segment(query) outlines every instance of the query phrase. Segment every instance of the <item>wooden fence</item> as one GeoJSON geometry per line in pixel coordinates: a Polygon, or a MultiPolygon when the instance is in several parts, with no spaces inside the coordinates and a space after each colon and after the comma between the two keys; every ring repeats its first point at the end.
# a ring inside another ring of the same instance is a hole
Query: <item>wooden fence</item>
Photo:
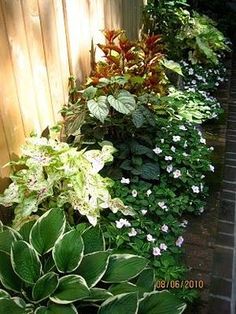
{"type": "Polygon", "coordinates": [[[91,38],[95,44],[104,40],[100,30],[107,28],[124,28],[131,39],[137,37],[140,25],[141,9],[144,0],[0,0],[0,141],[0,190],[5,186],[5,179],[9,173],[9,169],[1,167],[19,154],[19,148],[25,138],[33,131],[40,134],[43,129],[54,124],[60,117],[59,110],[67,100],[68,88],[68,77],[72,75],[81,80],[89,73],[90,65],[90,58],[91,38]]]}

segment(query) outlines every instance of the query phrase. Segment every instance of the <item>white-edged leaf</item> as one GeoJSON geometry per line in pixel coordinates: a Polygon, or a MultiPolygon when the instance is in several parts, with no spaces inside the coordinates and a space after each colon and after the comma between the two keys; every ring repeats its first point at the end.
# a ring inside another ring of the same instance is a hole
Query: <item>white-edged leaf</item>
{"type": "Polygon", "coordinates": [[[70,272],[74,271],[79,265],[83,257],[84,244],[82,239],[81,234],[78,230],[75,229],[70,231],[66,233],[60,238],[57,240],[55,244],[52,252],[55,263],[58,270],[63,273],[70,272]]]}
{"type": "Polygon", "coordinates": [[[148,260],[143,257],[135,255],[129,254],[114,254],[110,256],[108,265],[107,270],[102,279],[102,281],[107,282],[114,283],[118,283],[122,282],[127,281],[135,277],[147,266],[148,262],[148,260]]]}
{"type": "Polygon", "coordinates": [[[164,291],[155,291],[150,293],[146,293],[144,294],[144,298],[139,301],[139,309],[138,314],[171,314],[176,313],[174,314],[179,314],[183,313],[186,307],[186,305],[183,301],[179,299],[173,294],[166,290],[162,290],[164,291]]]}
{"type": "Polygon", "coordinates": [[[107,268],[110,254],[109,252],[102,251],[100,252],[96,252],[88,254],[84,256],[81,263],[78,268],[76,272],[83,277],[86,281],[89,287],[92,287],[96,285],[100,280],[103,276],[107,268]]]}
{"type": "Polygon", "coordinates": [[[0,280],[3,286],[8,289],[18,292],[21,292],[22,282],[18,276],[17,276],[12,267],[11,261],[10,254],[6,253],[7,252],[0,251],[0,280]]]}
{"type": "Polygon", "coordinates": [[[99,225],[96,225],[98,226],[88,228],[88,229],[83,232],[82,236],[84,244],[84,254],[92,253],[98,251],[104,251],[105,249],[105,240],[99,225]]]}
{"type": "Polygon", "coordinates": [[[39,254],[43,254],[49,252],[53,247],[57,239],[62,236],[65,229],[66,221],[65,214],[63,210],[56,208],[50,210],[41,216],[36,222],[33,226],[30,233],[30,242],[31,244],[39,254]]]}
{"type": "Polygon", "coordinates": [[[86,282],[82,276],[71,274],[60,278],[58,287],[55,292],[50,298],[53,302],[60,304],[65,304],[72,303],[78,300],[84,299],[90,296],[90,292],[86,282]]]}
{"type": "Polygon", "coordinates": [[[36,314],[76,314],[78,313],[76,309],[73,305],[65,305],[53,304],[49,304],[48,307],[42,306],[36,309],[37,310],[33,313],[36,314]]]}
{"type": "Polygon", "coordinates": [[[9,298],[0,298],[0,313],[5,314],[9,313],[16,314],[25,314],[26,312],[25,308],[23,308],[18,304],[13,300],[15,299],[9,298]]]}
{"type": "Polygon", "coordinates": [[[11,260],[12,266],[16,274],[24,281],[28,283],[33,284],[37,281],[40,276],[42,268],[42,266],[37,253],[28,243],[22,240],[16,242],[14,242],[11,249],[11,260]]]}
{"type": "Polygon", "coordinates": [[[87,105],[89,110],[92,115],[98,119],[103,123],[104,123],[104,121],[108,115],[109,113],[109,108],[107,102],[107,97],[105,96],[99,96],[97,99],[97,100],[92,99],[87,102],[87,105]]]}
{"type": "Polygon", "coordinates": [[[32,291],[32,295],[33,299],[39,302],[47,298],[52,294],[53,294],[57,287],[58,287],[59,281],[58,276],[57,274],[53,272],[49,272],[39,278],[33,287],[32,291]]]}
{"type": "Polygon", "coordinates": [[[127,293],[123,294],[120,294],[116,296],[110,298],[101,304],[98,314],[126,314],[124,313],[131,314],[135,314],[137,313],[138,305],[138,300],[137,293],[127,293]]]}

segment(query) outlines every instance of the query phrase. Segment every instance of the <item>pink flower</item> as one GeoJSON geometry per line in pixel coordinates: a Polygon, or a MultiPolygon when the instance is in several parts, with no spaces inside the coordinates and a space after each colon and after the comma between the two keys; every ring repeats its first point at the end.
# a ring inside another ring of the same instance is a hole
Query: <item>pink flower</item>
{"type": "Polygon", "coordinates": [[[161,251],[160,248],[156,247],[154,247],[153,250],[153,255],[156,256],[160,256],[161,255],[161,251]]]}
{"type": "Polygon", "coordinates": [[[176,241],[176,246],[181,247],[184,241],[184,238],[181,236],[180,235],[176,241]]]}

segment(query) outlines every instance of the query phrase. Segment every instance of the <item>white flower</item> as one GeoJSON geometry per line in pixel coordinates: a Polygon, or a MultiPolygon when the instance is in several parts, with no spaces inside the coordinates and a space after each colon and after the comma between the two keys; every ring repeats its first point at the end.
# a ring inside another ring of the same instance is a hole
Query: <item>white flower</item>
{"type": "Polygon", "coordinates": [[[183,125],[182,125],[178,127],[180,128],[178,129],[185,131],[188,129],[183,125]]]}
{"type": "Polygon", "coordinates": [[[173,158],[170,156],[165,156],[165,160],[168,161],[170,160],[170,162],[173,158]]]}
{"type": "Polygon", "coordinates": [[[169,228],[165,223],[161,228],[161,232],[162,231],[166,233],[168,232],[169,228]]]}
{"type": "Polygon", "coordinates": [[[166,251],[167,249],[167,245],[165,243],[161,243],[160,245],[160,249],[166,251]]]}
{"type": "Polygon", "coordinates": [[[185,157],[189,156],[185,151],[182,155],[185,157]]]}
{"type": "Polygon", "coordinates": [[[147,211],[148,210],[142,209],[141,211],[142,215],[146,215],[147,211]]]}
{"type": "Polygon", "coordinates": [[[166,169],[168,173],[171,173],[173,169],[173,167],[171,163],[170,165],[168,165],[166,169]]]}
{"type": "Polygon", "coordinates": [[[148,242],[153,242],[151,243],[155,242],[156,239],[154,238],[153,237],[151,234],[148,234],[147,237],[146,237],[148,242]]]}
{"type": "Polygon", "coordinates": [[[162,139],[160,140],[162,144],[164,143],[164,139],[162,139]]]}
{"type": "Polygon", "coordinates": [[[177,135],[178,136],[173,136],[172,139],[174,142],[177,142],[181,140],[181,137],[177,135]]]}
{"type": "Polygon", "coordinates": [[[148,191],[147,189],[146,195],[149,197],[152,193],[153,192],[149,189],[148,191]]]}
{"type": "Polygon", "coordinates": [[[188,221],[187,220],[183,220],[183,222],[179,225],[181,226],[185,228],[186,228],[186,227],[188,223],[188,221]]]}
{"type": "Polygon", "coordinates": [[[161,254],[160,248],[156,247],[154,247],[153,250],[153,255],[156,256],[160,256],[161,254]]]}
{"type": "Polygon", "coordinates": [[[204,212],[204,208],[202,206],[199,210],[200,213],[203,213],[204,212]]]}
{"type": "Polygon", "coordinates": [[[201,175],[201,179],[204,179],[205,177],[205,175],[201,175]]]}
{"type": "Polygon", "coordinates": [[[200,139],[200,143],[205,144],[206,144],[206,140],[205,139],[201,137],[200,139]]]}
{"type": "Polygon", "coordinates": [[[194,193],[199,193],[200,191],[199,187],[194,185],[191,187],[194,193]]]}
{"type": "Polygon", "coordinates": [[[123,227],[131,227],[131,225],[127,219],[125,219],[121,218],[120,220],[116,221],[116,226],[119,230],[120,229],[123,227]]]}
{"type": "Polygon", "coordinates": [[[192,80],[191,83],[194,85],[196,85],[197,81],[196,83],[196,80],[192,80]]]}
{"type": "Polygon", "coordinates": [[[212,147],[209,147],[210,152],[211,151],[214,151],[214,147],[210,146],[212,147]]]}
{"type": "Polygon", "coordinates": [[[181,175],[181,171],[179,170],[175,170],[173,173],[174,178],[179,178],[181,175]]]}
{"type": "Polygon", "coordinates": [[[209,166],[210,170],[210,171],[214,172],[215,169],[213,165],[211,165],[209,166]]]}
{"type": "Polygon", "coordinates": [[[159,205],[162,209],[167,210],[167,207],[163,201],[162,202],[158,202],[158,207],[159,205]]]}
{"type": "Polygon", "coordinates": [[[175,246],[181,247],[184,241],[184,240],[182,236],[179,236],[178,239],[177,239],[175,244],[177,245],[175,246]]]}
{"type": "Polygon", "coordinates": [[[133,227],[130,232],[128,234],[129,237],[132,237],[137,235],[137,232],[133,227]]]}
{"type": "Polygon", "coordinates": [[[177,149],[173,146],[170,148],[172,152],[175,152],[176,150],[177,149]]]}
{"type": "Polygon", "coordinates": [[[130,183],[130,179],[129,178],[125,178],[123,176],[120,182],[124,184],[129,184],[130,183]]]}
{"type": "Polygon", "coordinates": [[[137,190],[133,189],[132,191],[132,195],[133,197],[137,197],[138,193],[137,190]]]}
{"type": "Polygon", "coordinates": [[[155,147],[157,148],[153,149],[153,152],[158,155],[161,153],[162,153],[162,149],[158,148],[160,147],[155,147]]]}
{"type": "Polygon", "coordinates": [[[187,141],[185,141],[183,146],[185,149],[188,145],[187,146],[187,141]]]}
{"type": "Polygon", "coordinates": [[[191,67],[188,72],[190,74],[188,75],[193,75],[194,73],[194,71],[191,67]]]}

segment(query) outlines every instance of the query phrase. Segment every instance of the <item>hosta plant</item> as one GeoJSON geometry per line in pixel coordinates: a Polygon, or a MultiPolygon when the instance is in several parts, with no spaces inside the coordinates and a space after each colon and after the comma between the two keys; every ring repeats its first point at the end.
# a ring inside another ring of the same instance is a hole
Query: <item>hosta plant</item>
{"type": "Polygon", "coordinates": [[[0,225],[0,279],[1,283],[0,298],[1,313],[27,314],[45,314],[50,313],[55,314],[94,313],[105,314],[118,313],[141,314],[162,313],[171,314],[184,312],[185,304],[167,291],[158,292],[154,290],[154,279],[153,270],[148,267],[148,260],[140,256],[128,254],[118,254],[105,249],[104,239],[99,227],[89,227],[85,224],[79,225],[75,228],[71,228],[67,225],[64,211],[58,208],[47,211],[39,220],[26,223],[18,232],[4,225],[0,225]]]}
{"type": "Polygon", "coordinates": [[[6,207],[13,206],[15,212],[14,227],[18,227],[34,215],[39,214],[52,207],[64,208],[67,213],[67,217],[70,222],[74,222],[74,219],[78,219],[82,216],[86,216],[90,223],[95,225],[102,209],[109,208],[115,212],[120,210],[129,212],[129,208],[124,205],[119,199],[112,199],[108,189],[112,182],[110,179],[102,177],[98,172],[103,168],[105,163],[113,160],[112,154],[115,150],[111,143],[107,142],[101,143],[100,149],[87,151],[78,151],[67,144],[51,139],[32,137],[27,140],[26,144],[22,146],[22,157],[16,162],[11,163],[14,169],[13,173],[10,177],[12,182],[0,198],[0,203],[6,207]]]}

